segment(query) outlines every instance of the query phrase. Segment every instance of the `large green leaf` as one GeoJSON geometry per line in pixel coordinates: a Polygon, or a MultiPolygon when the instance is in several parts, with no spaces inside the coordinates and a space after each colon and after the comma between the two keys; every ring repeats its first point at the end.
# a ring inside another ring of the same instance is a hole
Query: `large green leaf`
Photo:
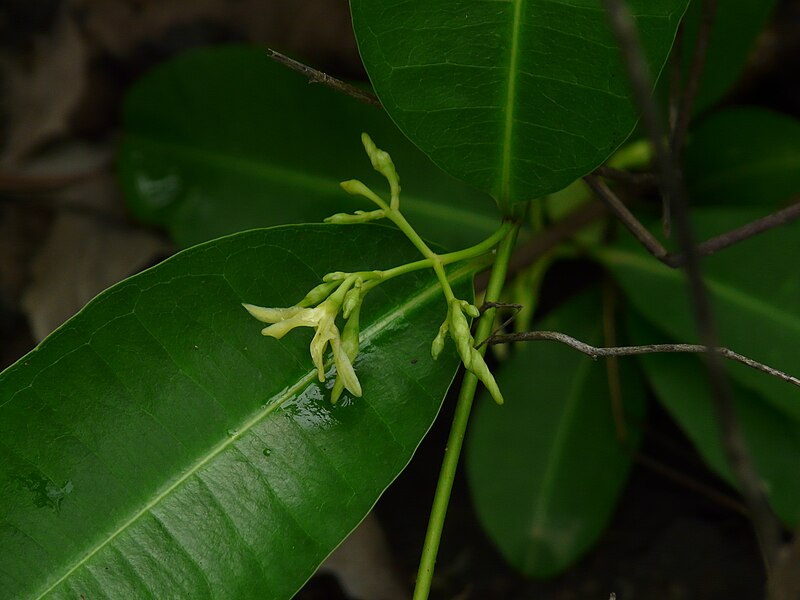
{"type": "MultiPolygon", "coordinates": [[[[335,407],[329,402],[330,375],[325,385],[317,382],[309,355],[310,330],[294,331],[280,341],[260,336],[261,326],[239,304],[244,301],[282,307],[298,301],[327,271],[383,268],[416,258],[416,252],[400,233],[381,226],[337,226],[313,225],[250,231],[196,246],[105,292],[0,377],[0,585],[6,598],[289,598],[358,522],[408,461],[434,418],[459,362],[450,348],[436,363],[430,357],[430,342],[447,310],[434,277],[422,272],[383,284],[367,297],[362,316],[362,353],[356,366],[364,391],[362,399],[343,398],[335,407]]],[[[469,295],[464,275],[458,293],[469,295]]]]}
{"type": "MultiPolygon", "coordinates": [[[[607,15],[597,0],[512,0],[505,2],[478,2],[474,0],[351,0],[354,28],[364,63],[383,105],[404,133],[444,170],[494,195],[501,207],[557,191],[602,163],[630,134],[637,118],[629,94],[628,80],[607,21],[607,15]]],[[[662,68],[688,0],[632,0],[631,5],[652,70],[657,74],[662,68]]]]}
{"type": "MultiPolygon", "coordinates": [[[[800,223],[794,222],[739,243],[703,260],[702,266],[721,343],[734,351],[794,375],[800,374],[797,349],[800,345],[800,280],[793,257],[800,256],[800,223]]],[[[684,342],[696,341],[697,337],[683,272],[664,266],[627,238],[615,248],[597,253],[614,274],[631,304],[652,324],[675,339],[684,342]]],[[[737,363],[731,363],[730,372],[740,383],[761,393],[782,410],[800,419],[800,389],[737,363]]],[[[694,217],[698,238],[706,238],[742,224],[758,215],[751,210],[707,208],[695,211],[694,217]]]]}
{"type": "Polygon", "coordinates": [[[318,85],[309,86],[305,77],[272,61],[263,49],[233,46],[196,50],[163,64],[145,76],[129,91],[124,108],[125,137],[120,152],[120,170],[125,194],[133,211],[142,219],[167,227],[179,246],[186,246],[236,231],[288,223],[317,222],[334,213],[372,208],[364,200],[350,197],[337,186],[340,181],[356,177],[374,185],[374,189],[381,192],[387,185],[371,168],[360,142],[360,132],[366,131],[393,156],[403,181],[403,211],[423,235],[452,248],[473,244],[495,231],[499,218],[490,198],[441,172],[398,131],[385,112],[318,85]]]}
{"type": "MultiPolygon", "coordinates": [[[[775,511],[787,525],[793,526],[800,521],[800,468],[800,420],[790,419],[758,395],[734,384],[734,408],[750,453],[775,511]]],[[[731,483],[735,483],[720,440],[718,421],[711,400],[707,371],[698,358],[685,355],[660,354],[640,356],[644,370],[660,401],[678,423],[711,468],[731,483]]],[[[639,318],[631,318],[627,323],[633,342],[643,344],[665,342],[661,336],[639,318]]]]}
{"type": "Polygon", "coordinates": [[[692,204],[760,205],[767,208],[777,206],[800,194],[800,120],[759,108],[733,108],[718,113],[705,120],[692,132],[685,153],[685,177],[692,204]]]}
{"type": "MultiPolygon", "coordinates": [[[[547,578],[564,570],[588,550],[603,532],[628,474],[632,452],[639,440],[638,429],[629,429],[629,438],[623,446],[616,435],[605,365],[566,347],[548,341],[524,344],[498,371],[497,378],[508,402],[500,408],[485,401],[476,408],[467,447],[467,472],[477,513],[485,529],[509,563],[526,575],[547,578]]],[[[590,293],[568,303],[546,318],[538,328],[567,332],[589,343],[602,344],[602,322],[599,295],[590,293]]],[[[623,400],[626,412],[636,422],[641,420],[644,407],[644,392],[638,377],[625,369],[623,400]]]]}
{"type": "MultiPolygon", "coordinates": [[[[775,4],[775,0],[725,0],[718,3],[710,36],[706,60],[694,106],[695,113],[704,110],[724,97],[740,76],[757,36],[765,26],[775,4]]],[[[684,22],[682,63],[684,74],[689,71],[703,10],[703,0],[692,0],[684,18],[684,22]]]]}

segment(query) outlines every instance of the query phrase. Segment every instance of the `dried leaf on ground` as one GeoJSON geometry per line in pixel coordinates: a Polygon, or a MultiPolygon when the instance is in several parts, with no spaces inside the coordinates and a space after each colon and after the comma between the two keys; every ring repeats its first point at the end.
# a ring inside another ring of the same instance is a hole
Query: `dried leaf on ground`
{"type": "Polygon", "coordinates": [[[410,597],[398,575],[383,531],[374,513],[369,513],[365,519],[321,566],[319,572],[332,574],[337,578],[343,590],[351,597],[366,600],[405,600],[410,597]]]}
{"type": "Polygon", "coordinates": [[[35,40],[32,53],[27,57],[4,58],[0,66],[3,70],[6,90],[3,106],[4,117],[9,124],[3,151],[0,155],[0,164],[11,165],[17,164],[44,145],[68,132],[70,118],[84,94],[89,53],[77,26],[67,11],[62,11],[50,35],[35,40]]]}
{"type": "MultiPolygon", "coordinates": [[[[32,261],[29,285],[22,298],[22,307],[27,315],[35,338],[41,340],[105,288],[140,270],[170,251],[168,244],[155,233],[127,222],[117,182],[112,172],[105,171],[67,189],[51,199],[55,214],[48,238],[32,261]]],[[[81,156],[77,150],[67,150],[69,157],[81,156]]],[[[98,159],[90,154],[83,161],[90,163],[98,159]]]]}
{"type": "Polygon", "coordinates": [[[174,51],[186,46],[218,41],[220,37],[267,45],[298,54],[325,67],[335,63],[354,72],[361,70],[347,4],[341,0],[309,0],[299,3],[294,0],[241,0],[234,2],[223,0],[198,0],[188,3],[183,0],[140,1],[122,0],[68,0],[71,7],[82,15],[83,26],[99,50],[122,60],[130,59],[142,46],[160,44],[165,51],[174,51]],[[202,39],[207,35],[214,39],[202,39]]]}

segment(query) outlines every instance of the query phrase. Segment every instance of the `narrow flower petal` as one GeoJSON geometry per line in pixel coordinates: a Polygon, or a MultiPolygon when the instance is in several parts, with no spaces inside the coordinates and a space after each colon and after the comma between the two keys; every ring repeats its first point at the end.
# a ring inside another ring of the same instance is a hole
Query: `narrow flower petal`
{"type": "Polygon", "coordinates": [[[314,309],[300,309],[292,317],[273,324],[261,330],[262,335],[269,336],[278,339],[280,339],[290,331],[297,327],[315,327],[317,323],[316,317],[314,313],[314,309]]]}
{"type": "Polygon", "coordinates": [[[325,382],[324,355],[329,342],[334,341],[339,342],[339,332],[335,325],[331,324],[327,327],[320,325],[310,345],[310,350],[313,362],[317,368],[319,381],[325,382]]]}
{"type": "Polygon", "coordinates": [[[494,400],[498,405],[502,405],[504,401],[502,394],[496,381],[493,375],[486,364],[483,358],[477,350],[473,348],[471,351],[472,354],[471,365],[468,369],[475,374],[484,385],[494,400]]]}
{"type": "Polygon", "coordinates": [[[309,307],[314,306],[326,299],[335,288],[339,286],[338,282],[324,282],[311,289],[306,295],[297,305],[299,307],[309,307]]]}
{"type": "Polygon", "coordinates": [[[256,319],[265,323],[277,323],[295,316],[298,312],[304,310],[300,307],[276,308],[269,308],[243,303],[242,306],[256,319]]]}
{"type": "Polygon", "coordinates": [[[436,336],[433,341],[431,347],[431,355],[434,360],[438,359],[444,349],[446,337],[447,337],[449,329],[448,320],[446,319],[441,325],[436,336]]]}
{"type": "Polygon", "coordinates": [[[361,386],[350,359],[338,338],[334,338],[331,343],[333,349],[334,361],[337,372],[337,376],[341,378],[345,388],[357,397],[362,397],[362,390],[361,386]]]}
{"type": "Polygon", "coordinates": [[[458,300],[454,299],[450,301],[448,312],[448,324],[450,335],[456,346],[459,355],[466,369],[471,370],[473,357],[472,352],[474,341],[470,332],[470,327],[468,322],[462,311],[462,308],[458,300]]]}

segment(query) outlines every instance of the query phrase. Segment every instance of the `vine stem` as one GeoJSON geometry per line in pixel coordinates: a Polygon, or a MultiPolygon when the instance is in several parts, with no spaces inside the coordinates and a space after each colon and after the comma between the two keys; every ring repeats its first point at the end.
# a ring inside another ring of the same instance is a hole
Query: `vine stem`
{"type": "MultiPolygon", "coordinates": [[[[478,382],[477,377],[470,372],[466,372],[461,386],[453,420],[435,493],[419,566],[413,600],[428,600],[436,560],[447,510],[465,434],[478,382]]],[[[518,221],[512,227],[505,237],[500,241],[486,292],[486,302],[498,301],[504,285],[508,267],[519,229],[518,221]]],[[[490,336],[494,317],[495,309],[491,308],[483,313],[477,324],[475,339],[479,343],[490,336]]],[[[485,344],[477,350],[483,354],[486,350],[485,344]]]]}
{"type": "Polygon", "coordinates": [[[369,290],[387,280],[415,271],[428,268],[435,268],[438,262],[442,267],[458,262],[477,258],[487,254],[504,238],[513,226],[511,222],[506,222],[499,229],[489,237],[476,245],[458,251],[437,255],[432,253],[432,258],[427,258],[402,265],[383,271],[366,271],[355,273],[355,275],[360,275],[366,279],[374,278],[365,288],[369,290]]]}
{"type": "Polygon", "coordinates": [[[417,233],[396,207],[386,208],[386,217],[396,224],[414,245],[423,255],[427,259],[431,260],[433,269],[439,281],[448,304],[455,297],[451,287],[442,263],[438,257],[417,233]]]}

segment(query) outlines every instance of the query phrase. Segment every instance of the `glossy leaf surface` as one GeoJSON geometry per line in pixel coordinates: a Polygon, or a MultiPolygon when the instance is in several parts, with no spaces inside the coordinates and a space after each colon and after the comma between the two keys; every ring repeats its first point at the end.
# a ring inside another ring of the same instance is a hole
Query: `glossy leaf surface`
{"type": "MultiPolygon", "coordinates": [[[[773,509],[788,526],[793,527],[800,521],[800,468],[800,420],[791,419],[757,394],[734,384],[734,408],[748,447],[773,509]]],[[[660,354],[656,355],[642,355],[639,359],[658,399],[681,427],[710,467],[733,485],[733,477],[722,447],[718,423],[711,398],[707,372],[701,361],[694,356],[660,354]]],[[[639,344],[667,342],[639,319],[631,319],[628,323],[632,341],[639,344]]]]}
{"type": "MultiPolygon", "coordinates": [[[[797,351],[800,344],[800,283],[796,263],[791,257],[800,256],[800,223],[795,222],[772,230],[728,248],[703,260],[702,265],[721,344],[741,354],[794,375],[800,375],[800,364],[797,351]]],[[[662,265],[627,238],[617,248],[599,252],[600,257],[616,277],[630,303],[654,326],[680,342],[696,342],[697,338],[683,273],[662,265]]],[[[800,420],[800,389],[749,368],[727,362],[733,377],[746,386],[761,393],[778,408],[800,420]]],[[[706,238],[744,224],[760,214],[751,210],[707,209],[694,211],[697,238],[706,238]]]]}
{"type": "Polygon", "coordinates": [[[381,194],[387,189],[386,182],[372,170],[359,138],[362,131],[369,133],[378,145],[392,154],[401,177],[403,212],[422,234],[452,249],[475,243],[493,233],[500,219],[490,197],[444,174],[405,138],[381,109],[370,106],[319,85],[309,85],[306,78],[273,61],[262,48],[222,47],[192,51],[157,67],[131,88],[124,106],[125,137],[120,154],[120,173],[129,204],[139,218],[166,227],[181,247],[246,229],[290,223],[319,222],[331,214],[373,208],[366,200],[350,197],[337,186],[341,180],[360,178],[381,194]]]}
{"type": "MultiPolygon", "coordinates": [[[[494,195],[501,207],[556,191],[598,166],[629,136],[637,118],[629,96],[628,80],[607,21],[607,16],[598,1],[520,0],[485,2],[470,0],[351,0],[354,28],[364,64],[383,105],[402,131],[442,169],[494,195]]],[[[653,73],[660,73],[688,0],[635,0],[629,3],[635,16],[653,73]]]]}
{"type": "MultiPolygon", "coordinates": [[[[358,522],[408,461],[434,418],[459,362],[449,346],[436,363],[430,359],[430,342],[447,310],[434,277],[424,271],[381,285],[366,298],[362,314],[362,353],[355,364],[365,396],[330,405],[331,369],[326,384],[318,383],[309,354],[310,329],[293,331],[280,341],[260,335],[262,325],[245,313],[241,301],[284,307],[295,303],[330,270],[384,268],[416,258],[417,253],[400,233],[385,227],[313,225],[250,231],[196,246],[104,292],[32,352],[0,375],[0,585],[8,598],[289,598],[358,522]]],[[[467,298],[468,284],[463,275],[458,293],[467,298]]]]}
{"type": "Polygon", "coordinates": [[[759,108],[734,108],[717,113],[704,120],[692,133],[685,151],[684,170],[688,191],[693,204],[717,204],[762,206],[768,209],[779,206],[797,196],[800,201],[800,121],[791,117],[759,108]]]}
{"type": "MultiPolygon", "coordinates": [[[[501,408],[484,401],[476,407],[467,446],[467,472],[477,513],[486,531],[509,563],[527,576],[550,577],[564,570],[586,552],[604,531],[628,474],[632,450],[638,442],[638,435],[630,428],[626,449],[617,437],[605,365],[560,344],[548,342],[524,343],[496,373],[507,402],[501,408]]],[[[602,344],[602,324],[599,294],[587,294],[567,303],[537,325],[537,329],[563,331],[589,343],[602,344]]],[[[626,414],[638,423],[644,410],[644,392],[637,375],[624,369],[623,400],[626,414]]]]}

